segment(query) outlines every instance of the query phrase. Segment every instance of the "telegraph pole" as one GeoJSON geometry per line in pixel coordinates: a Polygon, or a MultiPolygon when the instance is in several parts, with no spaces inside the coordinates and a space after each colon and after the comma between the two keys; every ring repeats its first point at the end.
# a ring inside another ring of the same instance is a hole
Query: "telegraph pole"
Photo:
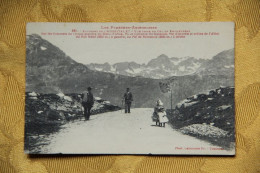
{"type": "Polygon", "coordinates": [[[171,104],[171,114],[172,112],[172,86],[170,90],[171,92],[170,98],[171,100],[170,99],[171,104]]]}
{"type": "Polygon", "coordinates": [[[175,79],[172,79],[170,82],[170,87],[171,97],[170,95],[171,101],[170,100],[171,106],[171,114],[173,111],[173,100],[172,102],[173,98],[172,99],[173,95],[173,90],[175,85],[174,82],[175,79]]]}
{"type": "Polygon", "coordinates": [[[159,86],[162,93],[170,93],[169,100],[170,98],[171,109],[170,109],[172,113],[173,109],[173,104],[172,100],[173,94],[173,88],[174,82],[172,81],[176,80],[174,78],[163,82],[159,82],[159,86]]]}

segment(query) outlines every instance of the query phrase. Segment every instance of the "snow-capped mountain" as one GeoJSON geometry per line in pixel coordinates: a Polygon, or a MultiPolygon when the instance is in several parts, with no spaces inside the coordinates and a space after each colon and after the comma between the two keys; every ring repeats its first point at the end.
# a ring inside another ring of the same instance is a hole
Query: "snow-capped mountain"
{"type": "Polygon", "coordinates": [[[123,62],[117,63],[112,65],[108,63],[102,64],[91,63],[86,65],[91,70],[104,72],[122,75],[136,77],[141,77],[157,79],[161,79],[168,78],[174,76],[181,76],[193,74],[202,75],[226,75],[230,76],[234,75],[234,49],[230,49],[222,52],[216,55],[211,59],[197,59],[193,57],[181,57],[183,58],[171,57],[171,58],[164,54],[161,55],[154,59],[152,59],[146,64],[140,64],[133,62],[123,62]]]}
{"type": "Polygon", "coordinates": [[[90,63],[92,64],[87,64],[87,67],[92,70],[106,72],[123,75],[130,76],[142,76],[140,77],[159,79],[165,78],[173,76],[181,76],[195,73],[198,69],[206,60],[200,59],[196,59],[193,57],[188,57],[178,58],[174,57],[170,58],[167,55],[163,54],[156,58],[151,60],[146,64],[140,64],[133,62],[124,62],[118,63],[111,65],[108,63],[102,64],[90,63]]]}

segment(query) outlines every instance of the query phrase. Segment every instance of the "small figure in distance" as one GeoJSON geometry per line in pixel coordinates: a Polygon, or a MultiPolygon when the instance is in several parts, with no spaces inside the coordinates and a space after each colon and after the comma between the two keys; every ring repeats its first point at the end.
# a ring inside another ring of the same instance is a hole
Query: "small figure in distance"
{"type": "Polygon", "coordinates": [[[133,100],[133,97],[131,91],[130,93],[130,88],[128,88],[127,87],[126,92],[123,97],[123,99],[125,102],[125,113],[130,113],[131,112],[130,107],[131,109],[131,104],[133,100]]]}
{"type": "Polygon", "coordinates": [[[83,93],[82,105],[84,108],[84,114],[85,120],[89,120],[90,115],[91,111],[92,106],[93,108],[94,103],[94,99],[93,95],[91,91],[92,90],[91,87],[88,87],[86,92],[85,90],[83,93]]]}

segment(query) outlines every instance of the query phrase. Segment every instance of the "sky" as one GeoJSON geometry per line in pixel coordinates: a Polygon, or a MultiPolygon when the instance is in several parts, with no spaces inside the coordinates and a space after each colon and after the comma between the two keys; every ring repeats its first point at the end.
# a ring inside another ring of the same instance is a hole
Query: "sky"
{"type": "Polygon", "coordinates": [[[80,63],[86,64],[93,63],[103,63],[107,62],[111,64],[122,62],[129,62],[133,61],[139,63],[146,63],[162,54],[164,54],[170,57],[177,57],[179,58],[188,56],[205,59],[209,59],[222,51],[234,48],[234,22],[217,22],[177,23],[170,22],[166,23],[160,23],[27,23],[27,35],[33,34],[37,34],[58,47],[74,60],[80,63]],[[73,35],[69,35],[65,36],[61,35],[44,35],[41,33],[68,33],[75,29],[79,32],[93,30],[97,31],[102,30],[104,31],[106,27],[111,28],[111,26],[116,27],[130,27],[134,26],[149,27],[158,27],[154,30],[189,30],[194,33],[199,32],[203,33],[206,32],[218,32],[219,36],[188,36],[185,38],[165,39],[160,38],[143,38],[119,39],[77,38],[73,35]]]}

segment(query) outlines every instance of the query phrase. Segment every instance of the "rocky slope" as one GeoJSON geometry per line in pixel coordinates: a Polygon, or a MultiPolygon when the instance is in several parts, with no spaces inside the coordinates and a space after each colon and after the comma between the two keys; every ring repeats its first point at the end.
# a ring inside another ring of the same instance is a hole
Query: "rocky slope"
{"type": "Polygon", "coordinates": [[[170,122],[174,128],[179,129],[182,133],[190,135],[207,140],[214,143],[224,147],[231,147],[231,143],[235,141],[235,126],[235,119],[234,88],[230,87],[226,87],[222,88],[219,88],[215,90],[210,90],[209,92],[200,94],[194,95],[178,103],[172,114],[169,110],[169,113],[170,122]]]}
{"type": "MultiPolygon", "coordinates": [[[[83,117],[83,107],[82,109],[80,98],[82,98],[81,94],[68,94],[64,95],[63,93],[53,94],[43,94],[32,92],[26,92],[26,116],[29,116],[26,120],[30,121],[31,118],[39,119],[40,122],[41,120],[48,121],[67,121],[83,117]]],[[[93,114],[103,113],[109,111],[115,111],[121,109],[121,108],[117,106],[112,104],[108,101],[102,99],[98,97],[95,97],[95,102],[91,111],[92,115],[93,114]]]]}

